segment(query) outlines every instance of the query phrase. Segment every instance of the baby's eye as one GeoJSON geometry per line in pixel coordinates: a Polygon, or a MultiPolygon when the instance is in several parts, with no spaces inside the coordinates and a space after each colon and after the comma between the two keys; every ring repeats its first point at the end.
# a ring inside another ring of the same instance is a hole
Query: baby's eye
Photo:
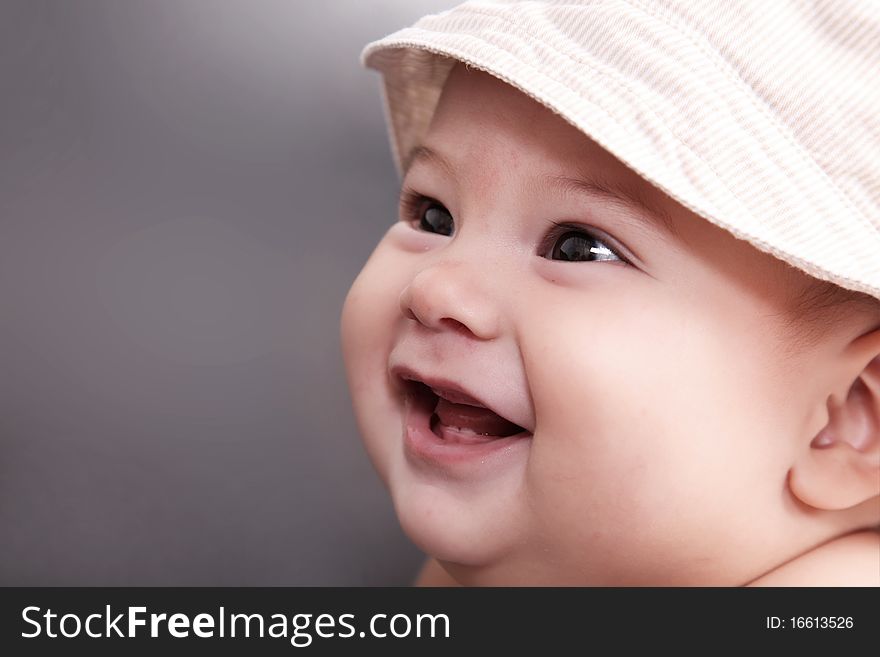
{"type": "Polygon", "coordinates": [[[405,189],[401,196],[401,213],[404,219],[418,229],[427,232],[448,236],[452,234],[454,227],[454,221],[452,215],[442,204],[435,200],[405,189]]]}
{"type": "Polygon", "coordinates": [[[556,230],[549,236],[542,253],[543,257],[553,260],[581,262],[586,261],[626,261],[615,250],[600,239],[583,228],[563,225],[558,225],[556,230]]]}
{"type": "Polygon", "coordinates": [[[439,203],[431,203],[425,206],[419,214],[419,228],[426,231],[448,236],[452,234],[453,230],[453,218],[447,209],[439,203]]]}

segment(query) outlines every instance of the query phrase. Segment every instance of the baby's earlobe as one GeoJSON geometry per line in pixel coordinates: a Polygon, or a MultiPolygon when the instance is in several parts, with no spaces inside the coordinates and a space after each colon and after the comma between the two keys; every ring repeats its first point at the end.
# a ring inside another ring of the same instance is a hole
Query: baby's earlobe
{"type": "Polygon", "coordinates": [[[880,451],[875,449],[869,452],[857,450],[847,443],[831,439],[830,443],[820,446],[811,446],[808,452],[801,455],[789,474],[789,487],[793,495],[806,505],[823,510],[840,510],[849,508],[880,496],[880,451]]]}

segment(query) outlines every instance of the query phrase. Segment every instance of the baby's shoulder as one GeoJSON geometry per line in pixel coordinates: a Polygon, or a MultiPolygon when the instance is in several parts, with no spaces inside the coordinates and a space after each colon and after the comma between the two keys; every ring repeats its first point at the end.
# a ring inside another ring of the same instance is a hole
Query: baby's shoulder
{"type": "Polygon", "coordinates": [[[865,530],[846,535],[832,540],[788,562],[750,583],[751,586],[880,586],[880,530],[865,530]]]}

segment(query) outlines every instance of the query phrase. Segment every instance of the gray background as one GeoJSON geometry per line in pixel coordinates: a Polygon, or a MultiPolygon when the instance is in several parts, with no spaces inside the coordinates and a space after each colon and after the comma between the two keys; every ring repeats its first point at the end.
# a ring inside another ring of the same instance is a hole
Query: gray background
{"type": "Polygon", "coordinates": [[[0,585],[359,585],[408,584],[422,558],[400,531],[388,499],[358,440],[339,354],[338,321],[344,294],[382,233],[395,218],[397,183],[383,122],[378,74],[359,68],[361,46],[455,1],[152,0],[148,2],[0,0],[0,585]]]}

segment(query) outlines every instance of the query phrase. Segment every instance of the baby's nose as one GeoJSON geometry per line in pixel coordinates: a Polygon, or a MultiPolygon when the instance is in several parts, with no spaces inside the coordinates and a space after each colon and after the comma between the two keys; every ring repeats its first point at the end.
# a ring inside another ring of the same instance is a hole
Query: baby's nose
{"type": "Polygon", "coordinates": [[[464,263],[444,262],[432,265],[419,271],[401,293],[399,300],[401,312],[406,316],[433,330],[466,330],[479,339],[490,340],[499,336],[500,320],[496,301],[485,290],[485,281],[479,280],[478,273],[464,263]]]}

